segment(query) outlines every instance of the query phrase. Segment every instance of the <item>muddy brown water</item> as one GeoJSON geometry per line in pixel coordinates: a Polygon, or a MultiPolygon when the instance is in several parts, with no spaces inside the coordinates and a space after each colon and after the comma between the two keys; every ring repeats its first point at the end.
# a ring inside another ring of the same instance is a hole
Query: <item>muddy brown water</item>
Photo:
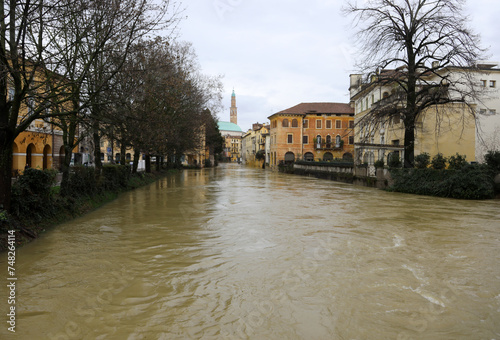
{"type": "MultiPolygon", "coordinates": [[[[393,193],[345,184],[248,168],[238,165],[223,165],[215,169],[185,171],[121,196],[116,200],[89,214],[55,228],[16,252],[16,334],[8,331],[7,279],[0,290],[2,311],[0,339],[367,339],[500,339],[500,201],[463,201],[393,193]]],[[[7,256],[4,252],[0,257],[1,268],[7,278],[7,256]]]]}

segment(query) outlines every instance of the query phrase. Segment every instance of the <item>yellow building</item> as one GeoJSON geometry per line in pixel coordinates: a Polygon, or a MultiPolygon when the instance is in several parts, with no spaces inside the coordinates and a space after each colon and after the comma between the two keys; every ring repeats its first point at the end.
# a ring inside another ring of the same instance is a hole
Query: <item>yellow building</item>
{"type": "Polygon", "coordinates": [[[354,111],[349,104],[341,103],[302,103],[269,116],[270,122],[270,165],[275,166],[281,162],[292,162],[296,160],[317,161],[330,161],[334,159],[352,159],[354,148],[354,111]]]}
{"type": "Polygon", "coordinates": [[[266,154],[265,162],[269,164],[269,150],[265,150],[267,145],[268,147],[267,138],[270,134],[270,125],[268,124],[256,123],[252,125],[252,129],[249,129],[242,139],[242,159],[244,163],[249,165],[256,166],[261,166],[262,162],[256,160],[255,155],[256,157],[257,152],[262,151],[266,154]]]}
{"type": "MultiPolygon", "coordinates": [[[[466,161],[473,162],[478,160],[477,153],[484,152],[483,140],[480,127],[480,123],[489,119],[490,125],[500,126],[500,116],[496,115],[496,108],[498,104],[498,91],[496,87],[496,78],[500,74],[500,70],[492,69],[493,65],[479,64],[479,69],[474,71],[454,68],[444,68],[438,72],[452,74],[466,71],[473,78],[477,78],[477,83],[484,82],[484,87],[488,86],[486,79],[490,79],[490,87],[489,92],[497,94],[493,96],[488,95],[484,101],[477,105],[471,101],[468,105],[460,103],[451,103],[433,106],[426,109],[418,118],[416,124],[414,154],[427,153],[432,157],[440,152],[445,158],[459,153],[466,156],[466,161]]],[[[402,120],[398,117],[382,122],[373,119],[369,114],[386,106],[391,105],[398,101],[397,87],[392,81],[382,85],[372,78],[370,82],[363,83],[361,74],[350,75],[350,91],[351,101],[355,108],[355,157],[357,163],[366,163],[372,166],[376,160],[381,159],[387,164],[388,158],[391,153],[396,153],[402,160],[404,157],[404,126],[402,120]]],[[[399,70],[384,70],[376,77],[383,77],[385,73],[397,72],[399,70]]],[[[432,75],[426,81],[432,81],[432,75]]]]}

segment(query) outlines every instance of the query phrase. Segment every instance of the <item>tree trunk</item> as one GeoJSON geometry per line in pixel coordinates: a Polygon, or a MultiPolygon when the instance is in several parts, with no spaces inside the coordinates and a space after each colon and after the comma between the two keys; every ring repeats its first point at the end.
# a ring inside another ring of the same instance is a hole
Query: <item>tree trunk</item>
{"type": "Polygon", "coordinates": [[[138,166],[140,158],[140,151],[138,149],[134,149],[134,153],[133,164],[132,173],[137,173],[138,166]]]}
{"type": "Polygon", "coordinates": [[[160,172],[161,166],[161,156],[157,155],[156,158],[156,171],[159,172],[160,172]]]}
{"type": "Polygon", "coordinates": [[[11,194],[11,187],[13,152],[13,146],[14,138],[11,137],[9,133],[4,130],[0,132],[0,151],[1,149],[0,156],[0,209],[4,209],[10,212],[11,194]]]}
{"type": "Polygon", "coordinates": [[[127,165],[126,158],[126,145],[123,143],[121,143],[120,154],[120,164],[123,165],[127,165]]]}
{"type": "Polygon", "coordinates": [[[93,134],[94,154],[95,162],[96,176],[99,176],[102,165],[101,157],[100,142],[99,127],[99,123],[100,122],[96,121],[93,124],[93,134]]]}
{"type": "Polygon", "coordinates": [[[414,168],[414,157],[415,125],[413,121],[405,123],[404,140],[404,156],[403,163],[404,161],[403,167],[408,168],[414,168]]]}
{"type": "Polygon", "coordinates": [[[151,157],[148,153],[146,156],[145,163],[146,173],[151,173],[151,157]]]}
{"type": "Polygon", "coordinates": [[[70,173],[70,167],[72,155],[72,149],[69,145],[64,145],[64,149],[65,155],[63,159],[61,164],[62,168],[62,179],[60,187],[61,187],[61,192],[62,196],[70,194],[70,185],[69,181],[70,173]]]}

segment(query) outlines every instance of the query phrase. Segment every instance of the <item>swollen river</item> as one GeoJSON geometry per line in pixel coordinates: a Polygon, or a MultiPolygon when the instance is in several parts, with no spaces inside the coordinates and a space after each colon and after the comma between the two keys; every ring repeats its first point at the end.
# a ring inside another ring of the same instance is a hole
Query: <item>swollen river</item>
{"type": "MultiPolygon", "coordinates": [[[[190,170],[170,176],[151,185],[125,194],[96,211],[55,228],[16,252],[16,334],[8,332],[7,280],[0,288],[3,321],[0,330],[0,339],[331,339],[500,339],[500,200],[464,201],[384,192],[380,190],[232,165],[222,165],[215,169],[190,170]]],[[[6,278],[7,254],[2,253],[0,264],[6,278]]]]}

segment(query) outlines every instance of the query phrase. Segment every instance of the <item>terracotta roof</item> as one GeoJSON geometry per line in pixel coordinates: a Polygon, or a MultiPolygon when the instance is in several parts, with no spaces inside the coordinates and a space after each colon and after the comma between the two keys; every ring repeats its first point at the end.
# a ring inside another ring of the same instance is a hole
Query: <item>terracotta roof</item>
{"type": "Polygon", "coordinates": [[[297,114],[316,113],[321,114],[325,113],[336,114],[354,114],[354,109],[348,104],[342,103],[320,102],[316,102],[314,103],[301,103],[297,105],[276,113],[279,114],[297,114]]]}

